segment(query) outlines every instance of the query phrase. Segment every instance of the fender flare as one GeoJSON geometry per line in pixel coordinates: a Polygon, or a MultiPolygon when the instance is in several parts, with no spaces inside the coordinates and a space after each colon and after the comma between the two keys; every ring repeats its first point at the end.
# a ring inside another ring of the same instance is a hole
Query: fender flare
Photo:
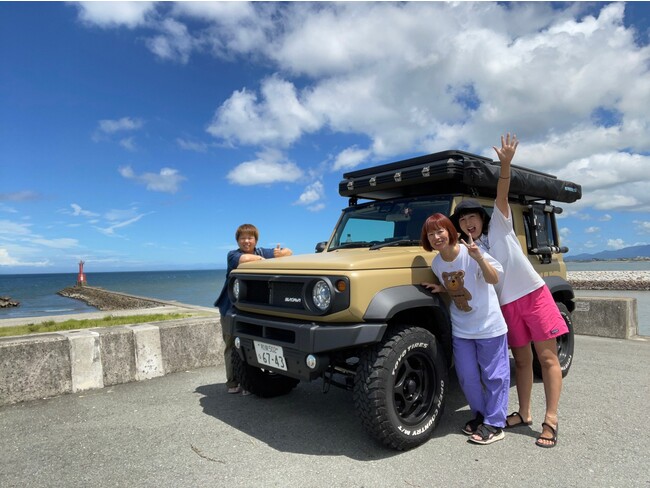
{"type": "Polygon", "coordinates": [[[416,285],[402,285],[384,289],[377,293],[372,299],[364,315],[364,321],[374,322],[375,321],[386,321],[393,317],[401,311],[417,308],[437,308],[443,310],[448,321],[449,315],[446,304],[436,295],[434,295],[423,287],[416,285]]]}

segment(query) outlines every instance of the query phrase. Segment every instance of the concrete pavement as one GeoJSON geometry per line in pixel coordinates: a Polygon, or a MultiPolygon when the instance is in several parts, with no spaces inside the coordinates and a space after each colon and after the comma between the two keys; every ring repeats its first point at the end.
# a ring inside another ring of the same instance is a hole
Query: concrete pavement
{"type": "MultiPolygon", "coordinates": [[[[4,487],[194,487],[211,486],[306,488],[313,487],[521,487],[525,486],[568,487],[650,487],[650,455],[645,421],[650,403],[650,342],[576,336],[576,358],[565,381],[560,410],[559,445],[553,449],[540,449],[533,444],[543,418],[543,384],[536,382],[533,392],[534,427],[508,431],[504,440],[489,446],[469,445],[459,428],[468,418],[468,407],[453,379],[444,416],[432,439],[419,448],[403,453],[387,450],[368,437],[354,413],[351,393],[333,388],[328,394],[321,393],[321,382],[302,383],[289,395],[274,399],[226,395],[222,367],[211,367],[176,373],[153,379],[0,407],[0,485],[4,487]]],[[[511,410],[516,409],[516,390],[510,387],[511,410]]]]}

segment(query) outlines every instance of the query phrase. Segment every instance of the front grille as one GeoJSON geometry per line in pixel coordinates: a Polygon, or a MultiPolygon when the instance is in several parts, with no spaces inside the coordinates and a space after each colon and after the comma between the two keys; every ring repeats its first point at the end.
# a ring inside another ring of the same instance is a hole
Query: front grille
{"type": "Polygon", "coordinates": [[[242,295],[239,302],[234,301],[235,306],[240,305],[261,311],[285,311],[289,313],[296,313],[301,315],[320,316],[337,312],[349,307],[349,281],[347,277],[322,275],[318,276],[239,274],[234,270],[230,278],[230,289],[232,293],[232,281],[239,280],[242,295]],[[329,285],[332,291],[332,304],[326,311],[318,310],[312,303],[311,291],[314,285],[319,280],[325,280],[329,285]],[[345,281],[344,291],[338,292],[333,283],[338,280],[345,281]]]}
{"type": "Polygon", "coordinates": [[[262,304],[269,304],[269,283],[265,281],[246,281],[246,300],[251,303],[262,304]]]}
{"type": "Polygon", "coordinates": [[[270,303],[274,306],[296,309],[304,309],[303,287],[303,283],[271,282],[271,298],[270,303]]]}

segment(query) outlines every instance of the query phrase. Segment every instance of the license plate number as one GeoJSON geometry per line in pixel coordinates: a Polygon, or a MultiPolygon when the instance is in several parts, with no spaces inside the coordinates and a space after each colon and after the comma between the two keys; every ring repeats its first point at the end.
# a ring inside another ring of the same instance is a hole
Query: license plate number
{"type": "Polygon", "coordinates": [[[261,364],[282,370],[287,371],[287,369],[282,347],[257,341],[254,341],[254,345],[258,362],[261,364]]]}

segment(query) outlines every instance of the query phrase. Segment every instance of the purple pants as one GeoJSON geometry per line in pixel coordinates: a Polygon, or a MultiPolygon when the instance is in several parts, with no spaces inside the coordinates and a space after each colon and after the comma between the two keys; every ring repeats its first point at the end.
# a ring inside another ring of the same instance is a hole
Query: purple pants
{"type": "Polygon", "coordinates": [[[460,385],[474,415],[481,413],[484,417],[484,423],[496,427],[505,427],[510,383],[510,366],[506,334],[494,338],[484,339],[464,339],[456,337],[452,338],[456,372],[460,385]]]}

